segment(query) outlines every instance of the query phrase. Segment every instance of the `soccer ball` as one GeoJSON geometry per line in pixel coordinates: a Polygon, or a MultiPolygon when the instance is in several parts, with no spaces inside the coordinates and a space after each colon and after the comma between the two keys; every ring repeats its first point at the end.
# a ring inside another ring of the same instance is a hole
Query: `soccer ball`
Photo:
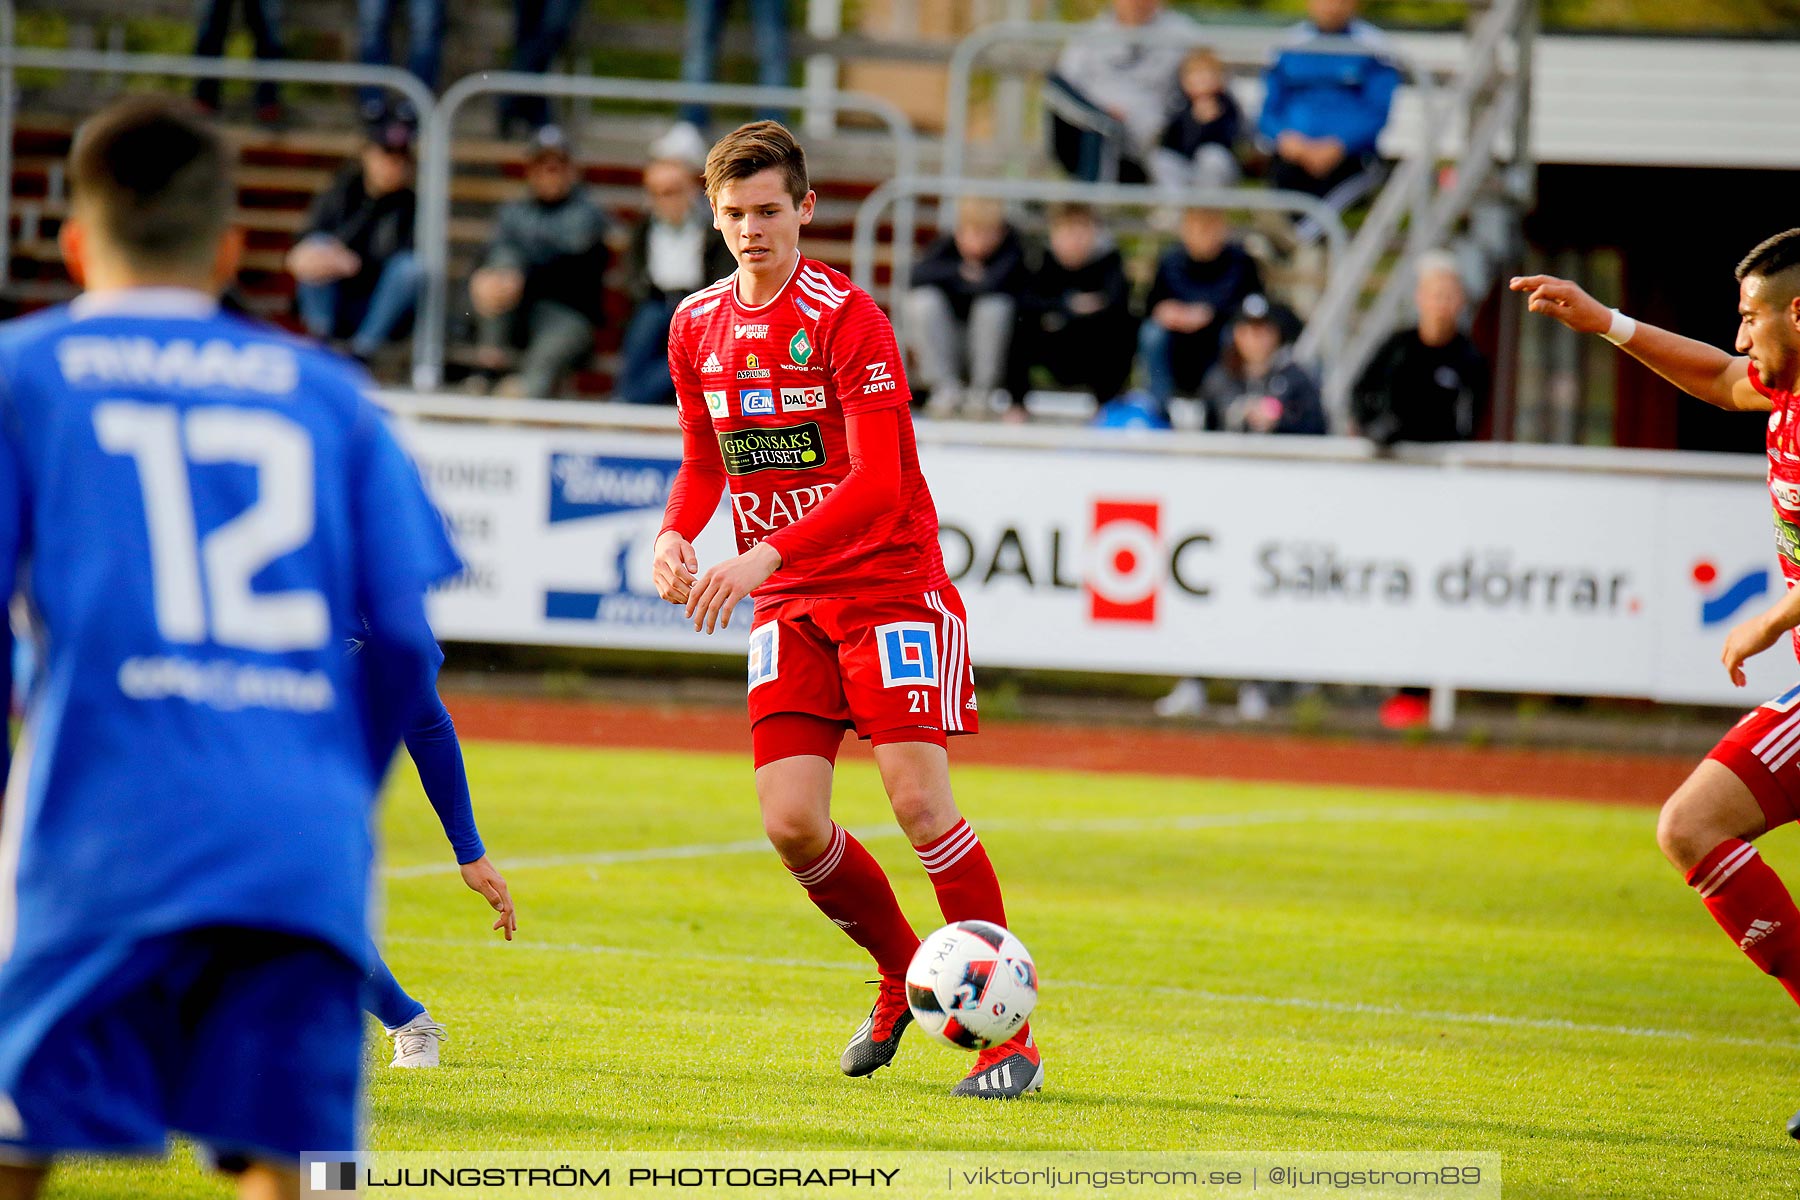
{"type": "Polygon", "coordinates": [[[925,938],[906,972],[907,997],[915,1021],[935,1039],[957,1049],[980,1050],[1008,1040],[1024,1025],[1037,1001],[1038,979],[1035,964],[1023,944],[1008,930],[989,922],[969,919],[946,926],[925,938]]]}

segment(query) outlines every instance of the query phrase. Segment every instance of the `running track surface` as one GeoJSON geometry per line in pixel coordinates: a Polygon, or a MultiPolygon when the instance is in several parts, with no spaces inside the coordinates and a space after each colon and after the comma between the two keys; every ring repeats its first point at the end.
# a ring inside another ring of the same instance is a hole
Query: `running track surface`
{"type": "MultiPolygon", "coordinates": [[[[1690,757],[1553,750],[1476,748],[1121,727],[995,722],[979,735],[951,739],[952,762],[1014,767],[1457,792],[1645,805],[1659,805],[1696,765],[1690,757]]],[[[742,755],[749,773],[750,739],[746,715],[740,708],[643,705],[464,694],[446,697],[460,732],[466,738],[560,745],[715,752],[742,755]]],[[[843,757],[867,756],[866,744],[848,741],[843,757]]]]}

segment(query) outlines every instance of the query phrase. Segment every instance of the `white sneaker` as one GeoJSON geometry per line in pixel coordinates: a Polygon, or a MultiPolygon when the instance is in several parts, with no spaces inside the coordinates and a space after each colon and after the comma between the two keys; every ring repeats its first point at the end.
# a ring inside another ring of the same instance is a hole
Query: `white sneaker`
{"type": "Polygon", "coordinates": [[[433,1020],[427,1012],[423,1012],[403,1026],[388,1031],[395,1043],[395,1056],[389,1066],[396,1068],[428,1068],[439,1066],[439,1045],[448,1040],[446,1028],[433,1020]]]}
{"type": "Polygon", "coordinates": [[[1204,681],[1188,677],[1178,682],[1172,691],[1154,703],[1153,710],[1158,717],[1169,718],[1202,715],[1207,709],[1207,700],[1204,681]]]}
{"type": "Polygon", "coordinates": [[[1237,708],[1239,719],[1248,722],[1261,722],[1269,717],[1271,708],[1266,691],[1260,683],[1247,682],[1240,684],[1237,699],[1237,708]]]}

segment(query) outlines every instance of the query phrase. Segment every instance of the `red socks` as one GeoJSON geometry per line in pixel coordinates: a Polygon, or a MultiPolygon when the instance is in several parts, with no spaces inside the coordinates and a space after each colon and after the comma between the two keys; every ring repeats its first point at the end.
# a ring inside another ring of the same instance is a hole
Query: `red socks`
{"type": "Polygon", "coordinates": [[[862,844],[834,822],[831,839],[824,854],[791,874],[803,885],[814,904],[845,933],[871,953],[883,975],[903,976],[920,942],[900,908],[886,875],[862,844]]]}
{"type": "Polygon", "coordinates": [[[1796,1001],[1800,1004],[1800,912],[1776,873],[1762,860],[1753,845],[1739,839],[1728,839],[1712,850],[1685,878],[1701,897],[1710,914],[1758,968],[1777,979],[1796,1001]]]}
{"type": "Polygon", "coordinates": [[[969,919],[978,919],[1005,926],[1006,922],[1002,893],[990,859],[971,826],[964,818],[948,831],[929,843],[915,849],[935,888],[942,915],[947,922],[969,919]]]}

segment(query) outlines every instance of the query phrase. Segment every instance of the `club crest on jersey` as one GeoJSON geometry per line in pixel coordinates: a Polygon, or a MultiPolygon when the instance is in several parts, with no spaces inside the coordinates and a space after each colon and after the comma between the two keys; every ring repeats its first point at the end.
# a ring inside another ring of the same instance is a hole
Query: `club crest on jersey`
{"type": "Polygon", "coordinates": [[[786,413],[821,410],[825,407],[825,395],[823,386],[792,388],[786,387],[780,388],[781,402],[781,412],[786,413]]]}
{"type": "Polygon", "coordinates": [[[750,635],[748,651],[748,687],[751,691],[756,687],[778,678],[778,639],[779,623],[771,621],[755,629],[750,635]]]}
{"type": "Polygon", "coordinates": [[[761,366],[758,355],[752,353],[745,356],[744,367],[737,372],[737,377],[740,381],[749,380],[768,379],[772,376],[770,368],[761,366]]]}
{"type": "Polygon", "coordinates": [[[813,352],[813,347],[804,328],[796,331],[788,346],[788,350],[791,360],[797,365],[806,365],[813,352]]]}
{"type": "Polygon", "coordinates": [[[703,373],[710,374],[718,374],[723,373],[725,369],[721,361],[716,353],[710,353],[701,368],[703,373]]]}
{"type": "Polygon", "coordinates": [[[709,390],[702,393],[709,413],[713,418],[725,418],[729,412],[729,405],[726,391],[717,391],[709,390]]]}
{"type": "Polygon", "coordinates": [[[919,622],[898,622],[878,626],[875,630],[883,678],[883,687],[912,686],[935,686],[939,683],[936,631],[932,624],[919,622]]]}
{"type": "Polygon", "coordinates": [[[741,413],[745,416],[774,415],[774,394],[771,388],[740,389],[739,400],[741,413]]]}

